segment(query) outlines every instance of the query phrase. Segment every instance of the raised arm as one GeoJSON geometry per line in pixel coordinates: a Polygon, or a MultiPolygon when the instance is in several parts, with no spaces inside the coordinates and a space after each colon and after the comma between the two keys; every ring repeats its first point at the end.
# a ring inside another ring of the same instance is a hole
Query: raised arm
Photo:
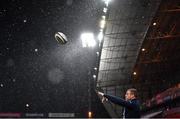
{"type": "Polygon", "coordinates": [[[135,109],[136,109],[137,105],[136,107],[136,104],[126,101],[123,99],[115,96],[104,94],[105,95],[102,95],[110,101],[114,103],[128,108],[135,109]]]}

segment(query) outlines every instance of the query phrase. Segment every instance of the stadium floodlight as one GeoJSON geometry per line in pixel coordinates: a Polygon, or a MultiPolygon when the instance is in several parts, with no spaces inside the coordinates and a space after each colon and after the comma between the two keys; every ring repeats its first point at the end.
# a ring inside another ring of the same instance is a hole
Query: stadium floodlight
{"type": "Polygon", "coordinates": [[[83,33],[81,34],[82,46],[85,47],[94,47],[96,44],[95,37],[94,39],[94,34],[92,33],[83,33]]]}
{"type": "Polygon", "coordinates": [[[98,35],[98,39],[100,43],[101,42],[103,38],[103,32],[101,30],[98,35]]]}
{"type": "Polygon", "coordinates": [[[112,0],[103,0],[107,7],[109,4],[109,2],[112,0]]]}

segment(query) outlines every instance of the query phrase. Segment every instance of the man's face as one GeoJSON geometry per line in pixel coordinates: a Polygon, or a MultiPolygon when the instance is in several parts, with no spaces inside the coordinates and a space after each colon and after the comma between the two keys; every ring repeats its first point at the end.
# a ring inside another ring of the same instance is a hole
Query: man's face
{"type": "Polygon", "coordinates": [[[129,100],[133,99],[134,95],[129,91],[127,89],[125,96],[125,100],[129,100]]]}

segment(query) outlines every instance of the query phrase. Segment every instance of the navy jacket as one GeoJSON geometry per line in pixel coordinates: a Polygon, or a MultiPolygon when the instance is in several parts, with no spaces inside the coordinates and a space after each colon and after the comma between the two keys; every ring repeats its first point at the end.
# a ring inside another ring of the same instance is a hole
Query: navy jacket
{"type": "Polygon", "coordinates": [[[124,113],[123,117],[128,118],[140,118],[140,104],[138,100],[137,99],[129,100],[131,101],[126,101],[123,99],[118,97],[105,94],[104,97],[105,97],[110,101],[114,103],[124,107],[124,109],[123,113],[124,113]]]}

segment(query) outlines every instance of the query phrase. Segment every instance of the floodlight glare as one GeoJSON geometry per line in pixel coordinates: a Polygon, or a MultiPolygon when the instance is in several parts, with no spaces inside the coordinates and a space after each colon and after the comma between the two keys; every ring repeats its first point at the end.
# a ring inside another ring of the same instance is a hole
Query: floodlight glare
{"type": "Polygon", "coordinates": [[[92,112],[90,110],[88,113],[88,118],[92,118],[92,112]]]}
{"type": "Polygon", "coordinates": [[[93,75],[94,80],[96,77],[96,75],[93,75]]]}
{"type": "Polygon", "coordinates": [[[158,24],[155,22],[152,24],[155,26],[158,24]]]}
{"type": "Polygon", "coordinates": [[[135,72],[133,72],[133,75],[137,75],[137,73],[135,72]]]}
{"type": "Polygon", "coordinates": [[[98,40],[101,42],[103,38],[103,32],[99,32],[98,36],[98,40]]]}
{"type": "Polygon", "coordinates": [[[106,16],[103,15],[102,18],[103,19],[105,20],[106,16]]]}
{"type": "Polygon", "coordinates": [[[106,22],[104,19],[100,21],[100,28],[102,28],[102,30],[105,26],[106,22]]]}
{"type": "Polygon", "coordinates": [[[96,44],[96,42],[94,38],[94,34],[92,33],[83,33],[82,35],[81,33],[82,46],[85,47],[94,47],[96,44]]]}
{"type": "Polygon", "coordinates": [[[105,13],[107,13],[107,8],[104,8],[103,11],[105,13]]]}
{"type": "Polygon", "coordinates": [[[108,5],[111,0],[103,0],[106,5],[107,7],[108,5]]]}

